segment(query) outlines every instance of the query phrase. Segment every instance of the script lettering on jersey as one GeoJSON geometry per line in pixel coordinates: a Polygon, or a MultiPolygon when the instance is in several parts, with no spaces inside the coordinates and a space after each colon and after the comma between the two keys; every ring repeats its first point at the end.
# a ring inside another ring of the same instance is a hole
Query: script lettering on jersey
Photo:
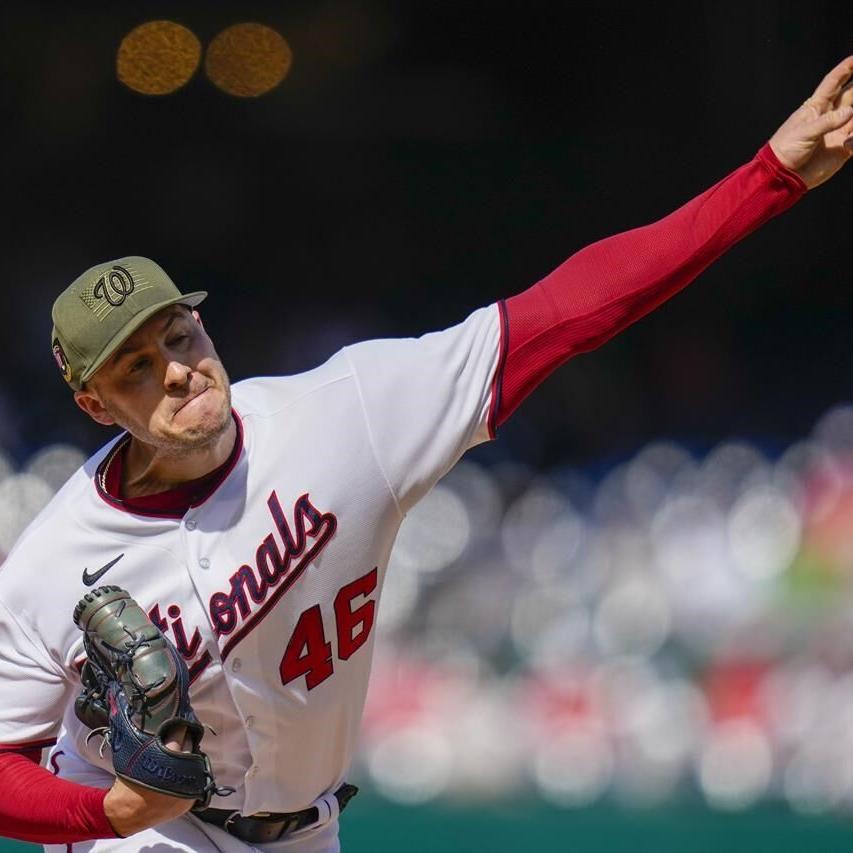
{"type": "Polygon", "coordinates": [[[155,604],[148,612],[148,617],[165,635],[171,630],[174,645],[183,658],[187,661],[191,684],[211,662],[212,658],[210,652],[206,650],[196,661],[192,661],[202,643],[202,639],[199,629],[195,628],[189,640],[182,619],[180,606],[176,604],[170,604],[167,609],[167,614],[171,622],[162,617],[159,604],[155,604]]]}
{"type": "Polygon", "coordinates": [[[276,492],[272,491],[267,502],[274,529],[257,545],[254,564],[242,564],[230,577],[228,590],[214,593],[209,599],[209,611],[212,625],[216,635],[230,637],[221,650],[223,662],[232,649],[271,608],[292,585],[324,548],[336,530],[337,520],[334,514],[320,512],[311,502],[307,493],[297,499],[293,508],[292,524],[288,523],[276,492]],[[253,613],[252,604],[261,605],[253,613]]]}

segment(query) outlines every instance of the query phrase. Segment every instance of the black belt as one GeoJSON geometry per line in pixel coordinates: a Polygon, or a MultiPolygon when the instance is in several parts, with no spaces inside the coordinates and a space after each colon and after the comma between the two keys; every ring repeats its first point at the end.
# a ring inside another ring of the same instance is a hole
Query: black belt
{"type": "MultiPolygon", "coordinates": [[[[208,808],[193,814],[200,819],[223,829],[230,834],[245,842],[262,844],[276,841],[284,835],[301,829],[320,820],[318,807],[314,806],[298,812],[288,813],[270,813],[260,812],[250,816],[244,816],[235,811],[226,809],[208,808]]],[[[339,810],[343,811],[350,799],[358,793],[358,787],[345,783],[334,794],[339,804],[339,810]]]]}

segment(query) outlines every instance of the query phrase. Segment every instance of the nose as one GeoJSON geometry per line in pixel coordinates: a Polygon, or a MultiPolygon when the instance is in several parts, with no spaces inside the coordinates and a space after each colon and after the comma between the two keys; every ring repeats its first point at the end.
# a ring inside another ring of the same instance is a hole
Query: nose
{"type": "Polygon", "coordinates": [[[172,360],[168,362],[164,379],[164,384],[167,390],[178,390],[188,384],[192,371],[190,367],[177,361],[172,360]]]}

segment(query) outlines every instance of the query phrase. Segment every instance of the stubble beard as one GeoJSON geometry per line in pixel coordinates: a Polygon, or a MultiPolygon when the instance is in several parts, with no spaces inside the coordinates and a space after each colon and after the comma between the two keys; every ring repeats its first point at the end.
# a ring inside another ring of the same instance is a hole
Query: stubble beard
{"type": "Polygon", "coordinates": [[[134,425],[124,412],[105,401],[104,408],[117,424],[128,432],[136,439],[157,449],[159,455],[179,457],[211,447],[228,429],[232,421],[230,383],[226,376],[221,386],[215,386],[218,390],[222,390],[225,396],[225,400],[215,419],[210,418],[200,424],[187,428],[179,433],[167,432],[152,433],[146,428],[134,425]]]}
{"type": "Polygon", "coordinates": [[[213,445],[228,429],[231,423],[231,401],[230,388],[226,388],[225,395],[225,401],[215,420],[207,420],[203,423],[189,428],[178,434],[172,434],[157,436],[155,440],[161,453],[168,455],[181,456],[196,451],[204,450],[213,445]]]}

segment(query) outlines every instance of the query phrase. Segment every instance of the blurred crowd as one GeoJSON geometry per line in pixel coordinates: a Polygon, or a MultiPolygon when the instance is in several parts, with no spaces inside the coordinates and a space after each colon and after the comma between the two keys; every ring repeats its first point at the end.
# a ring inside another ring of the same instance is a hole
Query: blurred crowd
{"type": "MultiPolygon", "coordinates": [[[[810,436],[778,454],[743,441],[724,442],[702,454],[669,441],[654,442],[600,476],[569,468],[539,472],[509,461],[487,467],[465,459],[407,516],[391,559],[376,628],[376,656],[355,773],[389,799],[417,804],[439,797],[488,801],[533,791],[559,805],[580,807],[606,797],[641,806],[697,795],[718,809],[738,809],[765,799],[782,799],[801,812],[819,812],[853,805],[853,405],[835,407],[818,420],[810,436]]],[[[20,532],[84,458],[70,445],[53,445],[39,451],[19,470],[0,456],[0,557],[8,552],[20,532]]]]}

